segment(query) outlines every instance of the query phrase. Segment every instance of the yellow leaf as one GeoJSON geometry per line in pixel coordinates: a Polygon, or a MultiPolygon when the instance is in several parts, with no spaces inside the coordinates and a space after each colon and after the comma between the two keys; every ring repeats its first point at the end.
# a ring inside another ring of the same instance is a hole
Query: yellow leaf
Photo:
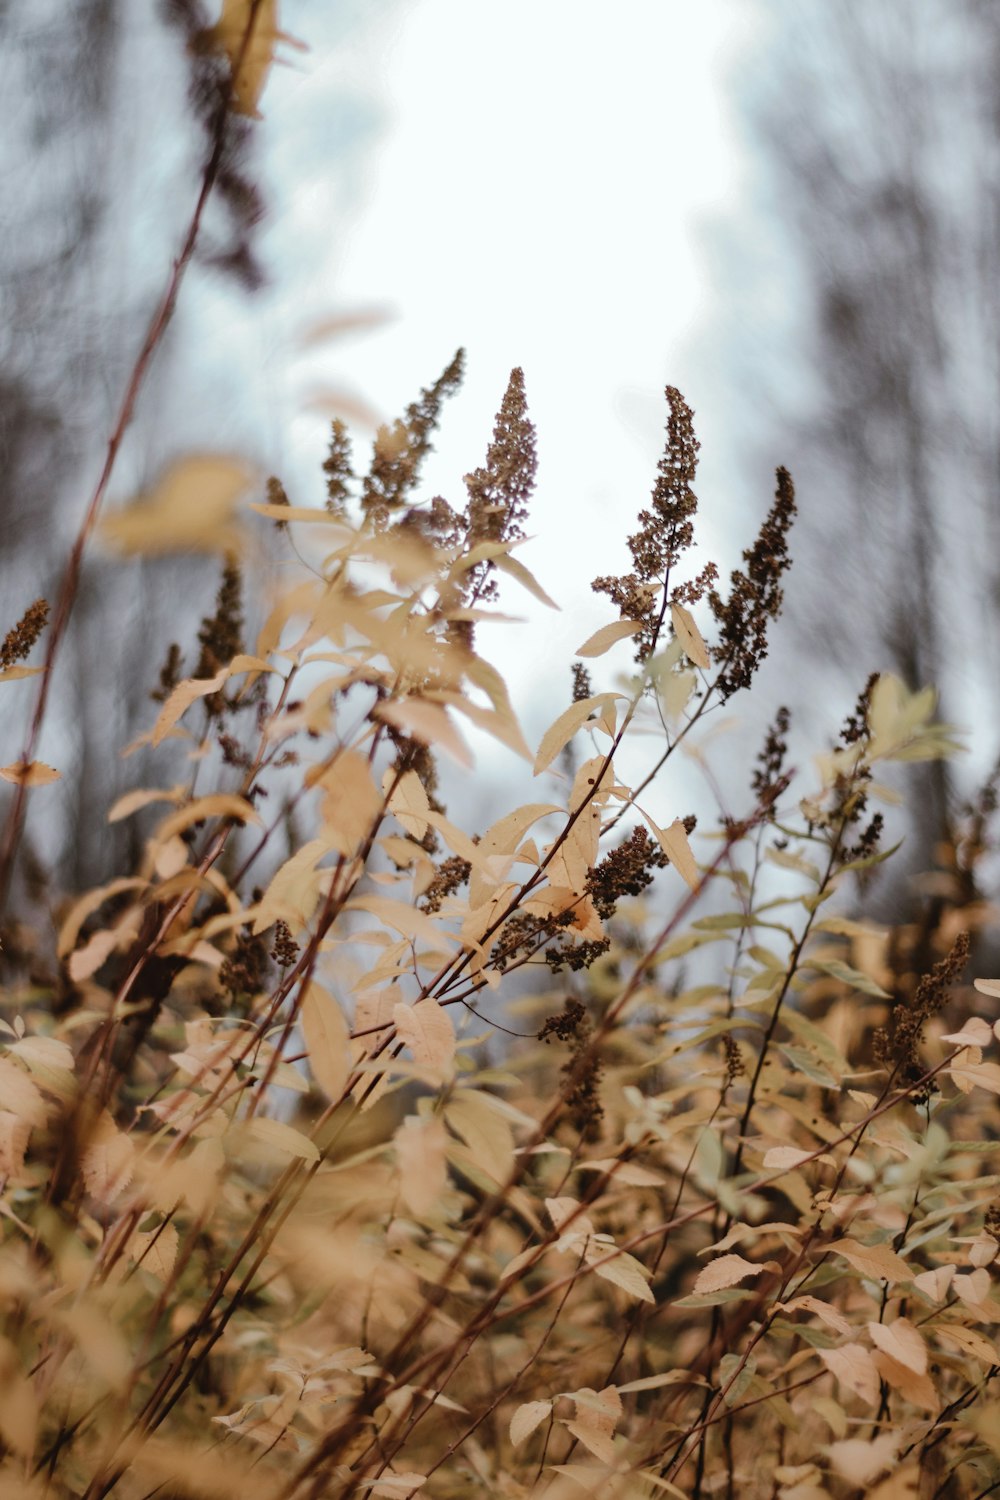
{"type": "MultiPolygon", "coordinates": [[[[426,791],[415,771],[410,770],[403,773],[389,795],[388,806],[405,830],[415,838],[422,841],[427,831],[427,816],[430,809],[426,791]]],[[[383,777],[383,789],[388,793],[396,774],[388,768],[383,777]]]]}
{"type": "Polygon", "coordinates": [[[896,1470],[888,1477],[874,1487],[867,1490],[866,1500],[917,1500],[920,1478],[920,1470],[917,1463],[909,1463],[904,1467],[896,1470]]]}
{"type": "Polygon", "coordinates": [[[613,1439],[614,1430],[622,1410],[620,1395],[615,1387],[611,1386],[599,1393],[587,1388],[569,1394],[575,1405],[575,1419],[564,1424],[569,1432],[581,1442],[592,1453],[604,1463],[613,1463],[615,1458],[613,1439]]]}
{"type": "Polygon", "coordinates": [[[393,1007],[393,1018],[400,1040],[409,1047],[414,1059],[419,1065],[441,1070],[450,1063],[455,1053],[455,1033],[449,1014],[431,996],[410,1006],[400,1002],[393,1007]]]}
{"type": "Polygon", "coordinates": [[[0,1109],[0,1179],[17,1179],[22,1172],[30,1136],[31,1125],[7,1109],[0,1109]]]}
{"type": "Polygon", "coordinates": [[[514,1138],[509,1122],[490,1103],[491,1095],[460,1088],[446,1107],[445,1116],[448,1125],[466,1144],[476,1163],[500,1186],[507,1181],[514,1163],[514,1138]]]}
{"type": "Polygon", "coordinates": [[[811,1159],[812,1153],[790,1146],[781,1146],[768,1149],[763,1159],[763,1166],[767,1169],[792,1169],[811,1159]]]}
{"type": "Polygon", "coordinates": [[[154,1230],[135,1232],[130,1238],[127,1248],[130,1258],[159,1280],[166,1282],[170,1277],[176,1259],[179,1241],[178,1232],[172,1223],[166,1222],[154,1230]]]}
{"type": "Polygon", "coordinates": [[[446,932],[434,921],[433,917],[408,903],[371,894],[351,898],[346,904],[345,909],[365,911],[376,917],[384,924],[411,940],[428,944],[432,950],[439,950],[444,943],[454,943],[458,939],[446,932]]]}
{"type": "Polygon", "coordinates": [[[856,1438],[832,1443],[827,1450],[828,1457],[836,1473],[856,1487],[865,1488],[880,1474],[893,1466],[901,1439],[898,1434],[886,1432],[871,1440],[856,1438]]]}
{"type": "Polygon", "coordinates": [[[6,781],[28,787],[48,784],[61,778],[62,773],[40,761],[33,761],[29,763],[19,762],[0,768],[0,777],[6,781]]]}
{"type": "Polygon", "coordinates": [[[19,680],[39,674],[45,668],[39,667],[13,666],[0,672],[0,682],[19,680]]]}
{"type": "Polygon", "coordinates": [[[1000,1363],[1000,1353],[996,1344],[979,1331],[968,1327],[961,1323],[943,1324],[932,1325],[932,1330],[937,1338],[958,1348],[964,1353],[970,1354],[988,1368],[1000,1363]]]}
{"type": "Polygon", "coordinates": [[[911,1279],[913,1273],[904,1260],[888,1245],[865,1246],[851,1239],[832,1242],[828,1247],[829,1251],[841,1256],[863,1275],[873,1280],[883,1280],[892,1283],[911,1279]]]}
{"type": "MultiPolygon", "coordinates": [[[[0,1402],[0,1435],[5,1445],[19,1455],[30,1457],[35,1445],[38,1416],[37,1400],[31,1382],[23,1371],[21,1360],[14,1345],[4,1338],[0,1338],[0,1387],[3,1391],[3,1398],[0,1402]]],[[[23,1489],[11,1487],[14,1494],[27,1494],[27,1486],[23,1489]]]]}
{"type": "Polygon", "coordinates": [[[580,657],[596,658],[604,654],[615,644],[625,638],[637,634],[642,628],[642,621],[627,619],[611,623],[597,630],[574,653],[580,657]]]}
{"type": "Polygon", "coordinates": [[[310,1162],[316,1162],[320,1159],[317,1146],[299,1130],[275,1119],[258,1116],[248,1122],[242,1127],[250,1138],[279,1153],[303,1159],[310,1162]]]}
{"type": "Polygon", "coordinates": [[[241,460],[230,456],[205,454],[188,457],[171,464],[151,490],[101,524],[103,536],[124,554],[158,555],[186,551],[237,553],[241,550],[241,533],[234,515],[237,501],[253,480],[253,471],[241,460]]]}
{"type": "Polygon", "coordinates": [[[554,602],[537,581],[534,576],[522,563],[505,552],[499,552],[491,559],[497,568],[509,574],[535,598],[548,607],[558,611],[559,606],[554,602]]]}
{"type": "Polygon", "coordinates": [[[550,1400],[537,1400],[522,1404],[515,1411],[511,1419],[509,1430],[511,1444],[515,1447],[519,1446],[539,1425],[551,1412],[552,1404],[550,1400]]]}
{"type": "Polygon", "coordinates": [[[613,693],[605,693],[574,702],[558,716],[543,736],[534,760],[533,771],[537,776],[552,763],[572,737],[586,722],[592,714],[597,716],[622,695],[613,693]]]}
{"type": "Polygon", "coordinates": [[[708,669],[711,663],[707,647],[689,610],[683,604],[675,603],[671,605],[671,617],[674,630],[685,654],[692,663],[699,668],[708,669]]]}
{"type": "Polygon", "coordinates": [[[186,788],[180,785],[170,789],[136,789],[117,799],[107,814],[108,823],[120,821],[154,802],[165,801],[177,804],[183,801],[187,794],[186,788]]]}
{"type": "Polygon", "coordinates": [[[949,1286],[956,1272],[956,1265],[948,1264],[920,1274],[913,1278],[913,1284],[930,1299],[936,1301],[943,1301],[947,1294],[949,1286]]]}
{"type": "Polygon", "coordinates": [[[386,1497],[386,1500],[409,1500],[413,1492],[424,1484],[427,1476],[414,1472],[397,1473],[389,1470],[375,1479],[359,1481],[358,1488],[367,1490],[374,1496],[386,1497]]]}
{"type": "Polygon", "coordinates": [[[80,931],[88,917],[108,899],[125,891],[147,888],[148,881],[130,877],[121,877],[103,886],[88,892],[73,904],[60,929],[56,952],[62,958],[72,951],[80,931]]]}
{"type": "Polygon", "coordinates": [[[729,1254],[718,1258],[703,1268],[696,1279],[693,1290],[695,1295],[702,1295],[730,1287],[749,1277],[756,1277],[768,1268],[762,1263],[752,1263],[737,1254],[729,1254]]]}
{"type": "Polygon", "coordinates": [[[42,1096],[37,1086],[24,1070],[4,1056],[0,1056],[0,1098],[3,1108],[29,1125],[43,1126],[46,1122],[47,1110],[42,1096]]]}
{"type": "Polygon", "coordinates": [[[701,879],[696,862],[690,847],[686,830],[682,821],[677,819],[666,829],[659,829],[648,816],[644,815],[669,860],[691,889],[697,889],[701,879]]]}
{"type": "Polygon", "coordinates": [[[349,858],[357,854],[376,826],[383,812],[383,799],[373,781],[367,756],[350,749],[337,756],[332,765],[315,782],[323,790],[322,809],[324,833],[332,847],[349,858]]]}
{"type": "Polygon", "coordinates": [[[879,1348],[875,1350],[873,1361],[881,1378],[908,1401],[924,1409],[935,1410],[940,1404],[934,1384],[926,1374],[918,1373],[879,1348]]]}
{"type": "Polygon", "coordinates": [[[464,768],[471,768],[473,761],[470,750],[449,717],[446,709],[439,704],[415,697],[377,703],[372,710],[373,716],[390,723],[421,743],[444,750],[455,762],[464,768]]]}
{"type": "Polygon", "coordinates": [[[439,1203],[446,1190],[448,1181],[446,1153],[448,1140],[444,1123],[438,1116],[425,1119],[410,1115],[406,1117],[395,1132],[394,1143],[400,1178],[400,1194],[407,1209],[418,1218],[428,1215],[439,1203]]]}
{"type": "Polygon", "coordinates": [[[161,743],[191,705],[199,699],[217,692],[222,688],[228,678],[228,669],[224,668],[213,677],[206,679],[188,679],[178,684],[169,695],[158,716],[150,737],[151,743],[155,747],[161,743]]]}
{"type": "Polygon", "coordinates": [[[649,1271],[642,1263],[626,1252],[621,1252],[608,1259],[610,1248],[597,1240],[591,1240],[586,1247],[585,1258],[598,1276],[610,1282],[637,1299],[651,1304],[656,1301],[648,1285],[649,1271]]]}
{"type": "Polygon", "coordinates": [[[928,1362],[927,1346],[917,1328],[904,1317],[898,1317],[889,1325],[871,1321],[867,1324],[872,1343],[899,1363],[906,1366],[919,1375],[926,1373],[928,1362]]]}
{"type": "Polygon", "coordinates": [[[234,794],[216,793],[193,800],[166,817],[157,827],[157,838],[165,842],[195,823],[211,817],[222,817],[262,826],[264,822],[253,806],[245,799],[234,794]]]}
{"type": "Polygon", "coordinates": [[[1000,1065],[993,1063],[959,1063],[954,1064],[947,1070],[963,1092],[968,1093],[972,1087],[980,1087],[994,1094],[1000,1094],[1000,1065]]]}
{"type": "Polygon", "coordinates": [[[448,702],[472,721],[479,729],[488,734],[522,758],[530,762],[532,757],[516,719],[500,712],[473,704],[467,699],[458,695],[449,695],[448,702]]]}
{"type": "Polygon", "coordinates": [[[966,1019],[960,1031],[942,1036],[941,1040],[954,1046],[984,1048],[993,1041],[993,1030],[987,1022],[977,1017],[966,1019]]]}
{"type": "Polygon", "coordinates": [[[272,879],[255,915],[253,930],[255,935],[262,933],[278,919],[286,920],[294,933],[300,931],[310,920],[318,904],[324,884],[329,878],[329,871],[316,869],[318,862],[329,851],[323,840],[312,840],[303,846],[281,866],[272,879]]]}
{"type": "Polygon", "coordinates": [[[879,1397],[879,1375],[869,1351],[858,1343],[847,1343],[839,1348],[821,1349],[817,1351],[822,1361],[839,1382],[857,1394],[870,1405],[874,1405],[879,1397]]]}
{"type": "Polygon", "coordinates": [[[340,1008],[329,993],[315,982],[309,982],[298,1014],[313,1077],[331,1102],[339,1099],[347,1082],[350,1070],[350,1047],[348,1027],[340,1008]]]}
{"type": "Polygon", "coordinates": [[[129,1183],[133,1174],[135,1158],[135,1147],[130,1137],[118,1129],[108,1112],[103,1110],[96,1122],[81,1159],[81,1172],[88,1192],[102,1205],[110,1205],[129,1183]]]}
{"type": "Polygon", "coordinates": [[[851,1326],[841,1312],[821,1300],[811,1295],[802,1295],[783,1305],[789,1312],[801,1308],[812,1313],[822,1321],[839,1333],[846,1334],[850,1331],[851,1326]]]}

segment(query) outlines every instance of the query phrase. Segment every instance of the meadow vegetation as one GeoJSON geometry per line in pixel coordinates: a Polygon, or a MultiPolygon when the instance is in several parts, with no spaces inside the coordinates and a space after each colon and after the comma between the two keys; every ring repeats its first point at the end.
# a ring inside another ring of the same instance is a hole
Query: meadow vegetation
{"type": "MultiPolygon", "coordinates": [[[[231,455],[193,455],[102,526],[121,559],[191,550],[219,554],[222,578],[200,626],[150,648],[148,744],[170,774],[117,800],[107,818],[138,820],[140,859],[97,890],[38,893],[22,833],[26,804],[74,769],[37,760],[47,684],[108,476],[102,476],[58,600],[28,604],[0,647],[0,691],[37,694],[26,749],[0,771],[8,787],[0,1056],[0,1495],[342,1499],[353,1496],[740,1497],[798,1500],[985,1496],[1000,1488],[999,1181],[995,1160],[999,981],[977,971],[977,946],[996,913],[982,894],[997,797],[992,782],[958,815],[915,919],[890,928],[866,920],[865,898],[888,858],[880,801],[893,798],[893,764],[948,757],[957,747],[928,687],[860,668],[857,699],[805,769],[786,764],[793,704],[774,704],[764,743],[745,750],[744,801],[697,822],[682,805],[657,822],[681,754],[716,788],[702,732],[775,650],[796,502],[786,471],[730,578],[698,554],[695,419],[679,391],[667,388],[664,453],[629,538],[630,570],[593,580],[610,616],[565,666],[564,700],[537,745],[527,744],[506,684],[481,650],[520,590],[550,601],[520,558],[535,478],[535,440],[522,371],[512,371],[484,461],[451,500],[424,495],[420,469],[464,366],[461,352],[357,462],[345,424],[333,421],[323,476],[302,503],[231,455]],[[441,795],[440,757],[470,767],[469,725],[532,766],[538,796],[480,828],[441,795]],[[281,562],[252,643],[243,620],[264,548],[281,562]],[[646,769],[626,785],[615,765],[632,742],[646,769]]],[[[226,5],[224,112],[252,113],[276,34],[255,53],[253,27],[269,7],[226,5]]]]}

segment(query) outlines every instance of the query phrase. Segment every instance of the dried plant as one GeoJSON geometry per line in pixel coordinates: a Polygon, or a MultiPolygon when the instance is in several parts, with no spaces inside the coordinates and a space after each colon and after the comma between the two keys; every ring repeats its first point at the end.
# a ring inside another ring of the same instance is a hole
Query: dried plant
{"type": "MultiPolygon", "coordinates": [[[[276,478],[255,510],[285,565],[256,642],[245,642],[238,546],[251,517],[236,505],[249,476],[233,459],[191,458],[171,472],[167,496],[116,516],[106,531],[127,553],[206,546],[220,554],[223,583],[193,642],[150,654],[157,708],[144,738],[164,757],[164,785],[133,788],[107,815],[137,821],[137,863],[95,892],[35,881],[30,909],[7,915],[0,1031],[0,1482],[16,1497],[260,1496],[275,1500],[392,1496],[742,1496],[794,1500],[985,1495],[1000,1486],[996,1431],[998,1186],[986,1099],[1000,1094],[993,1025],[1000,980],[970,979],[977,938],[992,916],[981,895],[997,800],[992,781],[972,807],[919,925],[891,932],[864,920],[864,882],[887,857],[878,810],[893,763],[950,755],[954,738],[934,718],[934,693],[871,677],[837,741],[801,779],[788,767],[789,708],[776,708],[760,754],[746,754],[747,804],[693,817],[662,770],[714,710],[751,683],[779,611],[794,504],[789,476],[723,598],[711,563],[694,562],[694,414],[669,387],[667,441],[650,504],[640,512],[627,577],[596,581],[620,613],[582,644],[560,712],[529,748],[501,674],[479,653],[475,631],[504,585],[547,597],[519,556],[535,469],[524,375],[513,371],[483,466],[466,477],[463,505],[422,495],[419,474],[445,399],[461,378],[460,356],[376,442],[368,473],[356,475],[339,423],[315,495],[293,505],[276,478]],[[530,764],[541,790],[482,829],[437,799],[439,756],[469,766],[466,721],[530,764]],[[615,649],[639,661],[624,690],[594,687],[595,664],[615,649]],[[632,743],[647,767],[626,785],[620,748],[632,743]]],[[[4,643],[5,693],[45,621],[35,605],[4,643]]],[[[25,754],[1,771],[21,800],[58,774],[25,754]]],[[[705,751],[706,807],[717,786],[705,751]]],[[[248,108],[252,78],[229,101],[248,108]]]]}

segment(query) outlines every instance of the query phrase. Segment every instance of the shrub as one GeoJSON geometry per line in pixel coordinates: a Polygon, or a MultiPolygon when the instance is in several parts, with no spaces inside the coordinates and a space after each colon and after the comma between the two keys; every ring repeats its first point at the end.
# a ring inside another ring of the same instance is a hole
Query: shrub
{"type": "MultiPolygon", "coordinates": [[[[183,757],[180,781],[127,793],[107,815],[142,820],[142,862],[95,892],[69,893],[56,914],[36,900],[8,924],[0,1074],[2,1482],[11,1495],[511,1496],[827,1496],[982,1495],[999,1486],[995,1262],[1000,1209],[983,1101],[1000,1092],[990,1016],[1000,981],[966,981],[971,941],[989,916],[975,888],[994,800],[988,788],[939,874],[925,922],[889,932],[864,921],[864,885],[882,859],[882,768],[952,751],[930,692],[875,675],[804,787],[786,765],[790,711],[780,707],[758,755],[747,754],[745,804],[698,828],[682,811],[663,827],[646,810],[646,793],[719,705],[751,685],[779,611],[795,494],[784,470],[762,527],[724,588],[713,565],[693,565],[697,442],[690,409],[669,387],[667,436],[652,495],[630,539],[631,571],[594,581],[619,614],[582,645],[559,712],[531,753],[502,679],[477,648],[502,583],[548,597],[517,556],[534,478],[535,448],[521,371],[513,371],[484,465],[467,477],[463,503],[420,499],[420,466],[463,365],[460,355],[377,440],[366,472],[355,472],[344,426],[333,424],[322,505],[294,507],[276,478],[256,505],[288,576],[249,652],[244,637],[245,466],[217,456],[184,460],[151,496],[106,524],[123,551],[214,548],[225,557],[219,594],[190,647],[172,646],[152,688],[159,707],[145,739],[183,757]],[[438,756],[469,764],[463,722],[531,762],[542,796],[477,831],[443,805],[438,756]],[[594,692],[587,665],[628,639],[635,658],[631,679],[594,692]],[[615,774],[621,746],[638,735],[647,768],[632,787],[615,774]]],[[[47,623],[39,600],[5,638],[1,677],[12,683],[47,623]]],[[[13,863],[25,790],[56,775],[27,754],[2,771],[16,786],[4,854],[13,863]]]]}

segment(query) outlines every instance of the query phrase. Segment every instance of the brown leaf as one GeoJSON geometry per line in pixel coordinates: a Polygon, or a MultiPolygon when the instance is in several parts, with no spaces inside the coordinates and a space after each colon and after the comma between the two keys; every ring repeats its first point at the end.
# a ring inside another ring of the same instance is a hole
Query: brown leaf
{"type": "Polygon", "coordinates": [[[671,617],[674,630],[685,654],[694,666],[707,670],[711,663],[707,647],[689,610],[683,604],[673,603],[671,607],[671,617]]]}
{"type": "Polygon", "coordinates": [[[400,1194],[407,1209],[418,1218],[423,1218],[438,1205],[447,1187],[448,1179],[446,1153],[448,1138],[443,1121],[438,1117],[423,1119],[412,1115],[405,1118],[395,1132],[394,1144],[400,1177],[400,1194]]]}
{"type": "Polygon", "coordinates": [[[19,762],[0,768],[0,779],[27,787],[49,784],[61,778],[62,773],[40,761],[33,761],[29,763],[19,762]]]}
{"type": "Polygon", "coordinates": [[[720,1257],[703,1268],[695,1281],[693,1291],[695,1295],[703,1295],[730,1287],[749,1277],[755,1277],[763,1273],[767,1267],[764,1263],[753,1263],[737,1254],[729,1254],[720,1257]]]}
{"type": "Polygon", "coordinates": [[[906,1400],[924,1409],[936,1410],[940,1403],[934,1384],[926,1374],[919,1374],[880,1349],[874,1352],[873,1361],[881,1377],[906,1400]]]}
{"type": "Polygon", "coordinates": [[[189,551],[239,554],[243,538],[235,515],[237,502],[253,480],[253,472],[242,459],[224,455],[202,454],[175,461],[151,489],[126,508],[104,519],[101,529],[104,538],[125,555],[157,555],[189,551]]]}
{"type": "Polygon", "coordinates": [[[870,1352],[858,1343],[847,1343],[838,1348],[817,1350],[819,1357],[839,1382],[857,1394],[870,1405],[875,1405],[879,1396],[879,1375],[870,1352]]]}
{"type": "Polygon", "coordinates": [[[90,1139],[81,1159],[81,1171],[88,1193],[103,1205],[110,1205],[131,1180],[135,1162],[135,1147],[130,1137],[118,1129],[110,1115],[104,1110],[95,1123],[90,1139]]]}
{"type": "Polygon", "coordinates": [[[333,997],[321,986],[315,982],[309,982],[298,1014],[305,1041],[311,1071],[316,1082],[332,1103],[339,1099],[348,1079],[351,1064],[349,1031],[343,1014],[333,997]]]}
{"type": "Polygon", "coordinates": [[[511,1444],[516,1447],[526,1439],[551,1412],[552,1404],[551,1400],[537,1400],[521,1404],[515,1411],[511,1419],[509,1430],[511,1444]]]}
{"type": "Polygon", "coordinates": [[[828,1248],[830,1252],[840,1255],[865,1277],[874,1280],[885,1280],[890,1284],[911,1279],[913,1274],[906,1262],[888,1245],[865,1246],[851,1239],[832,1242],[828,1248]]]}
{"type": "Polygon", "coordinates": [[[621,694],[605,693],[574,702],[556,718],[544,734],[534,760],[533,771],[536,776],[549,767],[573,736],[585,724],[592,714],[596,715],[620,698],[621,694]]]}
{"type": "Polygon", "coordinates": [[[575,656],[593,658],[602,656],[618,642],[637,633],[643,628],[642,621],[628,619],[617,621],[602,627],[595,632],[576,650],[575,656]]]}
{"type": "Polygon", "coordinates": [[[869,1334],[875,1346],[918,1375],[926,1374],[928,1362],[927,1346],[917,1328],[903,1316],[886,1325],[871,1320],[868,1324],[869,1334]]]}
{"type": "Polygon", "coordinates": [[[691,889],[696,889],[700,886],[701,877],[689,843],[687,833],[682,821],[677,819],[666,829],[660,829],[647,817],[649,823],[661,846],[673,865],[691,889]]]}
{"type": "Polygon", "coordinates": [[[411,1006],[401,1002],[394,1005],[393,1016],[399,1038],[409,1047],[415,1061],[420,1065],[442,1070],[450,1064],[455,1052],[455,1033],[450,1017],[433,997],[428,997],[411,1006]]]}

